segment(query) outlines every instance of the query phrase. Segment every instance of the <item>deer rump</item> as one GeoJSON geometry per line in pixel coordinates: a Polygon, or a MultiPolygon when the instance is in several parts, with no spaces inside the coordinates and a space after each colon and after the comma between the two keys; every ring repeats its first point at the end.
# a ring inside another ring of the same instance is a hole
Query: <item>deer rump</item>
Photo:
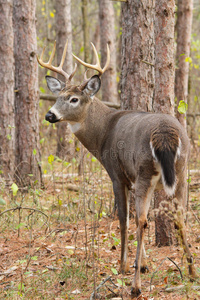
{"type": "Polygon", "coordinates": [[[161,167],[162,179],[162,183],[165,191],[170,197],[174,194],[176,187],[176,178],[175,165],[176,159],[180,156],[181,142],[177,128],[168,125],[166,128],[165,124],[162,126],[157,127],[159,128],[154,129],[151,135],[150,144],[151,149],[154,160],[160,163],[161,167]]]}
{"type": "MultiPolygon", "coordinates": [[[[139,177],[143,182],[147,179],[147,184],[159,171],[162,184],[167,195],[171,196],[175,194],[177,180],[176,172],[184,166],[184,163],[188,155],[186,148],[188,141],[187,137],[178,121],[176,119],[169,115],[151,113],[131,112],[127,112],[121,111],[113,115],[112,122],[114,124],[106,137],[106,142],[102,150],[108,152],[108,149],[112,149],[116,150],[118,161],[120,165],[120,169],[116,169],[118,165],[111,162],[114,172],[118,174],[122,171],[127,179],[134,184],[139,177]],[[181,165],[181,159],[183,160],[181,165]]],[[[110,165],[107,169],[108,173],[111,171],[111,180],[112,178],[112,172],[110,162],[105,161],[103,165],[110,165]]],[[[160,190],[160,184],[156,187],[160,190]]]]}

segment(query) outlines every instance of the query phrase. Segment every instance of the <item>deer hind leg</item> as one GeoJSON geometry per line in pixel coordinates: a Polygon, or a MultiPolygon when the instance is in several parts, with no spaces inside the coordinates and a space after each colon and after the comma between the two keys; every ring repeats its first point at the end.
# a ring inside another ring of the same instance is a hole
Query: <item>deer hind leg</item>
{"type": "Polygon", "coordinates": [[[120,269],[122,273],[125,273],[129,271],[129,265],[127,260],[128,250],[128,237],[129,217],[129,211],[128,194],[128,190],[125,184],[121,184],[120,182],[114,182],[113,184],[113,188],[115,196],[115,200],[118,208],[118,212],[120,224],[121,240],[121,264],[120,269]]]}
{"type": "MultiPolygon", "coordinates": [[[[147,265],[146,250],[145,252],[144,242],[143,245],[142,252],[141,261],[141,265],[140,269],[141,273],[145,273],[149,272],[149,270],[147,265]]],[[[136,217],[136,225],[138,229],[138,224],[139,226],[137,216],[137,214],[136,217]]],[[[136,267],[136,259],[134,265],[133,267],[136,267]]]]}
{"type": "Polygon", "coordinates": [[[137,297],[141,292],[141,280],[140,275],[141,269],[146,268],[146,256],[144,248],[144,236],[145,230],[148,224],[147,221],[147,216],[152,196],[156,185],[159,179],[159,176],[155,176],[150,180],[144,181],[140,181],[136,182],[135,199],[135,203],[137,219],[137,249],[135,265],[135,276],[131,293],[133,297],[137,297]]]}
{"type": "Polygon", "coordinates": [[[184,251],[185,252],[188,264],[189,272],[190,276],[195,278],[196,277],[196,273],[193,261],[193,258],[189,249],[188,243],[187,240],[186,230],[184,218],[184,213],[186,204],[187,194],[187,188],[186,171],[184,171],[184,172],[177,176],[178,177],[178,181],[176,190],[175,197],[177,201],[175,199],[176,212],[174,216],[174,221],[176,226],[178,230],[179,235],[184,251]]]}

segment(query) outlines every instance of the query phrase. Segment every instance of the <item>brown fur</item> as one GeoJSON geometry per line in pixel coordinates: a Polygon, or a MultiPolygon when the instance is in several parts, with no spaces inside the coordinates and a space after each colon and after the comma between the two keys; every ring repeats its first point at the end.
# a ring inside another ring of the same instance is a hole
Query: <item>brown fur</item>
{"type": "Polygon", "coordinates": [[[153,146],[155,150],[159,150],[163,151],[166,149],[171,150],[175,153],[179,145],[179,134],[178,129],[173,127],[174,126],[169,126],[169,124],[163,123],[163,124],[153,130],[151,136],[151,141],[153,146]]]}

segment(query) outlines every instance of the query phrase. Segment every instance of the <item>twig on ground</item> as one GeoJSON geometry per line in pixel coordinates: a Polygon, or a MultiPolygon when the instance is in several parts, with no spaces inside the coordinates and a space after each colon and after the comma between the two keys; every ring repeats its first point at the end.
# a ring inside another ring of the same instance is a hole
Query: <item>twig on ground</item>
{"type": "Polygon", "coordinates": [[[165,257],[160,264],[153,273],[151,278],[150,285],[150,293],[151,291],[151,287],[154,275],[156,274],[158,270],[164,262],[166,259],[170,260],[178,269],[180,273],[181,277],[181,280],[183,280],[183,276],[181,271],[177,264],[170,258],[169,257],[165,257]]]}
{"type": "MultiPolygon", "coordinates": [[[[178,285],[180,286],[170,287],[165,289],[166,292],[174,292],[185,288],[187,286],[185,285],[178,285]]],[[[193,290],[195,290],[199,291],[200,290],[200,286],[191,286],[190,288],[193,290]]]]}
{"type": "Polygon", "coordinates": [[[0,213],[0,217],[5,213],[9,212],[10,211],[20,210],[23,209],[30,210],[41,213],[42,214],[48,219],[48,216],[43,212],[37,209],[26,207],[17,206],[17,207],[9,209],[6,210],[0,213]]]}
{"type": "Polygon", "coordinates": [[[151,287],[154,275],[156,274],[158,270],[167,258],[168,257],[165,257],[160,264],[153,273],[150,281],[150,293],[151,291],[151,287]]]}
{"type": "Polygon", "coordinates": [[[109,286],[105,284],[106,288],[115,296],[119,296],[118,295],[116,292],[111,289],[111,287],[109,287],[109,286]]]}
{"type": "Polygon", "coordinates": [[[111,276],[109,280],[117,289],[118,287],[118,285],[117,285],[113,282],[111,276]]]}
{"type": "Polygon", "coordinates": [[[190,204],[190,208],[195,218],[198,222],[199,224],[200,222],[200,221],[196,214],[195,214],[193,209],[190,204]]]}
{"type": "Polygon", "coordinates": [[[96,292],[109,280],[111,279],[111,276],[109,276],[105,279],[96,287],[95,292],[92,293],[90,297],[90,300],[93,300],[93,297],[95,293],[96,292]]]}
{"type": "Polygon", "coordinates": [[[179,271],[181,276],[181,280],[183,280],[183,276],[180,268],[179,267],[171,258],[167,257],[167,259],[168,259],[176,266],[179,271]]]}

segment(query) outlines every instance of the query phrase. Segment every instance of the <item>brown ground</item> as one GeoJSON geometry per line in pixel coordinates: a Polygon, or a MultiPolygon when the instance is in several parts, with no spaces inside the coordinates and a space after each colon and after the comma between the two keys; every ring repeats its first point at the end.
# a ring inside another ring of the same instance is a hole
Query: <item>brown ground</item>
{"type": "MultiPolygon", "coordinates": [[[[106,175],[102,177],[102,183],[93,173],[92,181],[88,174],[87,181],[91,180],[90,184],[83,186],[79,178],[66,180],[68,183],[80,186],[81,192],[62,190],[63,187],[59,180],[54,185],[48,184],[49,178],[46,183],[46,189],[37,196],[37,190],[26,195],[21,207],[34,207],[42,211],[48,216],[48,220],[39,212],[28,210],[22,210],[19,216],[19,210],[7,212],[0,216],[0,299],[90,299],[95,287],[102,283],[95,299],[111,299],[116,297],[130,300],[131,283],[134,276],[134,268],[130,267],[130,273],[123,276],[119,273],[120,257],[120,240],[119,223],[117,219],[113,220],[108,212],[112,210],[109,199],[113,197],[107,185],[109,181],[106,175]],[[99,208],[98,203],[103,199],[103,206],[108,207],[98,221],[97,212],[99,208]],[[84,207],[81,201],[86,198],[88,206],[84,207]],[[63,192],[66,198],[66,203],[61,197],[63,192]],[[104,283],[108,276],[112,277],[104,283]],[[100,186],[100,191],[96,190],[100,186]]],[[[155,246],[154,221],[150,220],[145,239],[145,246],[148,258],[149,273],[142,274],[142,296],[138,299],[175,299],[179,300],[186,299],[200,299],[200,278],[193,282],[189,281],[186,260],[180,245],[175,245],[168,247],[159,248],[155,246]],[[167,257],[173,260],[179,267],[183,275],[183,281],[181,280],[180,271],[167,257]],[[176,288],[175,291],[167,292],[165,288],[176,288]],[[150,292],[150,281],[152,289],[150,292]],[[193,289],[198,286],[197,290],[193,289]]],[[[200,277],[200,192],[199,175],[192,174],[192,180],[190,184],[190,195],[189,216],[187,230],[191,253],[194,257],[198,276],[200,277]]],[[[136,228],[134,219],[131,219],[129,233],[129,254],[130,266],[134,263],[136,252],[136,228]]],[[[5,196],[6,206],[0,205],[1,212],[14,207],[20,202],[21,196],[11,202],[10,195],[5,196]]]]}

